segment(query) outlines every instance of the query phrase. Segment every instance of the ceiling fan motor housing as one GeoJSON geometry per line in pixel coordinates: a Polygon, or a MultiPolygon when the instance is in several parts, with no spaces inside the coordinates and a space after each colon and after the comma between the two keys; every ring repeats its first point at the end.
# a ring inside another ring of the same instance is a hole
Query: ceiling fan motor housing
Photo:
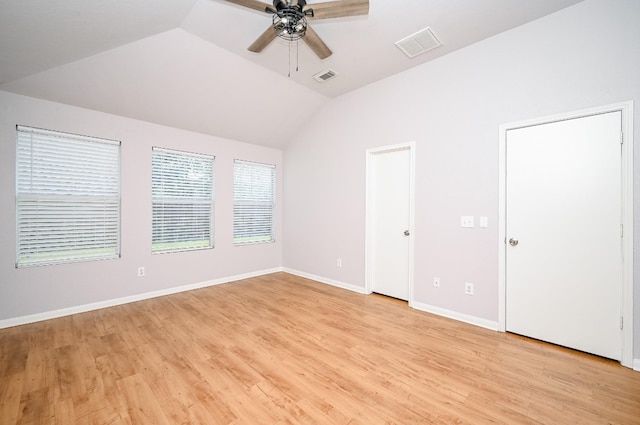
{"type": "MultiPolygon", "coordinates": [[[[279,37],[289,40],[296,40],[301,38],[305,35],[307,27],[307,23],[305,15],[308,15],[302,9],[306,4],[306,0],[274,0],[273,4],[276,10],[273,16],[273,27],[279,37]]],[[[310,15],[312,16],[312,10],[310,15]]]]}
{"type": "Polygon", "coordinates": [[[298,9],[300,12],[306,4],[306,0],[273,0],[273,4],[277,11],[288,8],[293,8],[298,9]]]}

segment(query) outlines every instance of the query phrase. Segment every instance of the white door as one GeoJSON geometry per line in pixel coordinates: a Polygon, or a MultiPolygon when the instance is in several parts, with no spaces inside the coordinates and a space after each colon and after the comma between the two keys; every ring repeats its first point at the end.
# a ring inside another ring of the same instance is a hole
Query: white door
{"type": "Polygon", "coordinates": [[[617,111],[507,131],[506,143],[506,330],[512,332],[613,359],[621,359],[621,333],[620,328],[622,277],[621,224],[621,113],[617,111]]]}
{"type": "Polygon", "coordinates": [[[372,189],[371,193],[372,237],[372,288],[374,292],[405,300],[409,300],[410,200],[410,164],[411,152],[408,147],[394,150],[381,152],[373,154],[371,165],[372,169],[371,179],[372,189]]]}

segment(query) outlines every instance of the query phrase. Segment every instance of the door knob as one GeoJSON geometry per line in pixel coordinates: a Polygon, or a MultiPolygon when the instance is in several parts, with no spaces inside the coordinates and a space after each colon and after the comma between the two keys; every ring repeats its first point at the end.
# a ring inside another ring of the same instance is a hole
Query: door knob
{"type": "Polygon", "coordinates": [[[509,243],[511,246],[515,246],[518,245],[519,241],[517,239],[511,238],[509,239],[509,243]]]}
{"type": "Polygon", "coordinates": [[[405,230],[404,233],[405,236],[409,236],[410,235],[410,231],[409,230],[405,230]]]}

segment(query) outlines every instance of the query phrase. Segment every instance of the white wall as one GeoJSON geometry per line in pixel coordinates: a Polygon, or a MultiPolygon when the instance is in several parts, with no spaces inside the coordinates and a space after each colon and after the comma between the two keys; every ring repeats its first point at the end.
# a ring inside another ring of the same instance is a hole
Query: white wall
{"type": "Polygon", "coordinates": [[[282,195],[282,151],[218,138],[12,94],[0,91],[0,323],[32,315],[76,307],[194,284],[278,268],[282,266],[282,196],[278,197],[276,208],[276,243],[234,247],[232,243],[232,205],[233,159],[240,159],[273,164],[277,167],[277,193],[282,195]],[[121,259],[15,269],[15,125],[19,124],[117,140],[121,140],[122,176],[121,259]],[[156,146],[215,155],[215,249],[151,255],[151,146],[156,146]],[[146,266],[146,277],[137,277],[138,266],[146,266]]]}
{"type": "MultiPolygon", "coordinates": [[[[486,321],[498,322],[498,128],[501,124],[630,100],[635,101],[635,130],[640,132],[640,0],[588,0],[573,7],[501,34],[439,59],[333,100],[285,151],[285,230],[284,267],[364,288],[365,210],[365,152],[367,148],[416,141],[415,300],[420,303],[486,321]],[[489,229],[460,229],[460,215],[489,216],[489,229]],[[464,296],[464,282],[475,282],[475,296],[464,296]],[[441,277],[441,288],[435,289],[432,284],[433,276],[441,277]],[[336,268],[336,258],[342,258],[343,268],[336,268]]],[[[640,283],[635,288],[635,358],[640,354],[640,283]]],[[[636,231],[636,261],[640,255],[640,231],[636,231]]],[[[639,186],[636,190],[636,215],[640,217],[639,186]]],[[[640,170],[636,164],[636,184],[640,184],[640,170]]]]}

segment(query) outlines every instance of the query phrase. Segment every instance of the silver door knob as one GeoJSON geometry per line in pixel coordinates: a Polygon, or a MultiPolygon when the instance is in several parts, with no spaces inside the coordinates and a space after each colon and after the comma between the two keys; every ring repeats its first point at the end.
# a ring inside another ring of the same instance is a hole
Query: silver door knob
{"type": "Polygon", "coordinates": [[[509,243],[511,246],[515,246],[518,245],[519,241],[517,239],[511,238],[509,239],[509,243]]]}
{"type": "Polygon", "coordinates": [[[410,235],[410,231],[409,230],[405,230],[404,233],[405,236],[409,236],[410,235]]]}

